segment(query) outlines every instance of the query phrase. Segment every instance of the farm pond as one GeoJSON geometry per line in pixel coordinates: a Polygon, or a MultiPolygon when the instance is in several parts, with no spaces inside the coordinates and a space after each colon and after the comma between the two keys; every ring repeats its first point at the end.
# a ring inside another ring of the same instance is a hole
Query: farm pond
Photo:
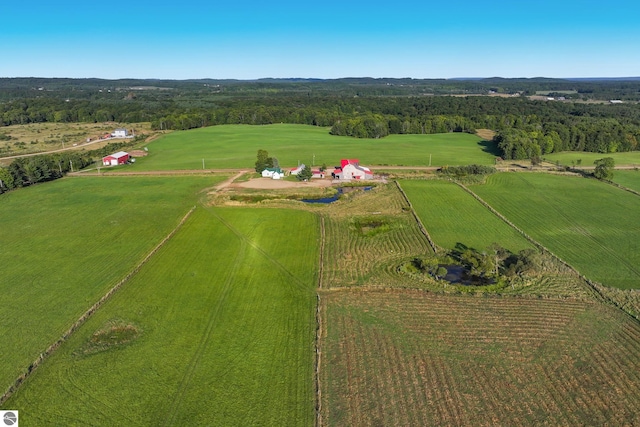
{"type": "Polygon", "coordinates": [[[461,265],[439,265],[447,270],[447,274],[442,278],[452,284],[456,284],[468,286],[482,286],[496,283],[496,280],[492,278],[490,279],[480,277],[473,275],[471,275],[468,269],[461,265]]]}
{"type": "Polygon", "coordinates": [[[342,194],[344,194],[355,191],[368,191],[372,189],[372,186],[366,186],[364,187],[338,187],[337,192],[334,196],[322,198],[308,199],[303,199],[300,201],[307,203],[314,203],[327,204],[332,203],[338,200],[342,194]]]}

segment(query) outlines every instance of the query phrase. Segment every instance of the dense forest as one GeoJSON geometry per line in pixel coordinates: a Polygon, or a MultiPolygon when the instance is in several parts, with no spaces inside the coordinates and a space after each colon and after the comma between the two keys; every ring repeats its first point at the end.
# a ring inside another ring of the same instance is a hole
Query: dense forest
{"type": "Polygon", "coordinates": [[[548,153],[571,150],[607,153],[637,150],[640,137],[640,79],[569,80],[551,79],[506,79],[430,80],[402,79],[352,79],[320,80],[304,79],[243,81],[227,80],[191,80],[187,81],[149,80],[51,79],[25,78],[21,79],[0,79],[0,126],[46,122],[150,122],[155,129],[186,129],[225,124],[252,124],[291,123],[330,127],[332,134],[364,138],[381,138],[391,134],[408,134],[458,132],[473,132],[477,129],[490,129],[497,132],[495,139],[504,159],[534,158],[548,153]]]}

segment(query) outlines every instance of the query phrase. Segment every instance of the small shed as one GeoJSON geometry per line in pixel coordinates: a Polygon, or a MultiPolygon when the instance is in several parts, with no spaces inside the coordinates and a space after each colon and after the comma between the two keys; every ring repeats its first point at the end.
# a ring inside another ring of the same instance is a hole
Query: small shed
{"type": "Polygon", "coordinates": [[[121,151],[104,157],[103,156],[102,161],[104,166],[114,166],[126,163],[129,159],[129,153],[121,151]]]}

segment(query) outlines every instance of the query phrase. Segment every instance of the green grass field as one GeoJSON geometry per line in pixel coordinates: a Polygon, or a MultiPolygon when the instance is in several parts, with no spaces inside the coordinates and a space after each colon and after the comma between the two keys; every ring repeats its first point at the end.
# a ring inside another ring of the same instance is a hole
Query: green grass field
{"type": "Polygon", "coordinates": [[[176,178],[140,177],[136,178],[106,177],[67,178],[0,195],[0,296],[0,388],[2,392],[51,344],[61,337],[76,319],[122,278],[177,225],[179,221],[197,201],[199,191],[220,181],[222,176],[176,178]]]}
{"type": "Polygon", "coordinates": [[[78,425],[296,425],[313,425],[315,415],[313,374],[318,246],[318,221],[315,215],[303,211],[245,208],[198,208],[176,235],[66,343],[41,367],[5,406],[18,410],[25,425],[73,424],[78,425]],[[87,352],[94,333],[119,322],[138,329],[138,336],[130,342],[98,351],[87,352]]]}
{"type": "Polygon", "coordinates": [[[632,170],[615,170],[614,172],[613,181],[623,186],[636,191],[640,192],[640,171],[632,170]]]}
{"type": "Polygon", "coordinates": [[[329,134],[329,129],[302,125],[279,124],[260,126],[236,125],[214,126],[195,130],[174,132],[148,144],[149,155],[138,159],[135,165],[127,167],[132,170],[156,170],[201,169],[204,158],[206,168],[254,168],[257,150],[264,149],[272,156],[277,157],[282,167],[295,167],[299,161],[308,165],[320,166],[324,163],[329,167],[340,164],[342,158],[359,158],[363,165],[418,165],[427,166],[432,154],[432,165],[456,165],[476,163],[493,164],[494,157],[491,153],[483,151],[486,143],[476,136],[462,133],[454,133],[430,135],[393,135],[377,140],[333,136],[329,134]]]}
{"type": "Polygon", "coordinates": [[[570,166],[574,164],[579,168],[582,167],[594,167],[594,161],[606,157],[610,157],[614,158],[616,166],[631,166],[636,165],[640,166],[640,151],[633,151],[631,152],[609,153],[574,152],[564,152],[547,154],[543,157],[548,161],[554,163],[558,161],[563,165],[570,166]],[[581,160],[581,165],[577,164],[577,160],[581,160]]]}
{"type": "Polygon", "coordinates": [[[640,210],[640,197],[597,180],[542,174],[514,173],[502,173],[490,176],[485,185],[476,185],[469,187],[487,202],[535,239],[588,277],[606,285],[625,289],[640,288],[640,225],[636,215],[640,210]]]}
{"type": "Polygon", "coordinates": [[[440,180],[402,180],[401,186],[411,201],[418,216],[437,245],[441,246],[447,249],[453,249],[459,243],[482,251],[493,243],[497,243],[515,253],[523,249],[533,247],[528,241],[507,224],[501,220],[470,195],[454,183],[440,180]]]}

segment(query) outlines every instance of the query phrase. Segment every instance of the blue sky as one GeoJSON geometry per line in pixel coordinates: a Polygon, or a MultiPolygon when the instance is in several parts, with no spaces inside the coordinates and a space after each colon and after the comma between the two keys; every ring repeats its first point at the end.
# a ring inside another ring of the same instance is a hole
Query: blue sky
{"type": "Polygon", "coordinates": [[[528,1],[413,1],[395,2],[332,0],[317,2],[284,1],[270,2],[252,0],[229,2],[186,0],[168,3],[143,0],[96,2],[64,0],[56,2],[35,0],[24,4],[11,2],[0,9],[0,77],[32,77],[165,78],[169,79],[222,78],[303,77],[307,78],[380,77],[444,78],[461,77],[600,77],[640,76],[640,4],[637,0],[583,1],[548,0],[528,1]]]}

